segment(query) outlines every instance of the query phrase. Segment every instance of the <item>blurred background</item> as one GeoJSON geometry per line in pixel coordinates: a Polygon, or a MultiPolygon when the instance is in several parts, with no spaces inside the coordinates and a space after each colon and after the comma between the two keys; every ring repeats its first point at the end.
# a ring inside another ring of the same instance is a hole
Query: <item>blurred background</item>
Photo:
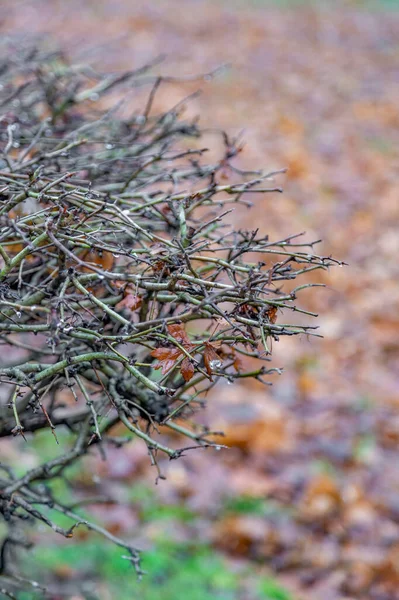
{"type": "MultiPolygon", "coordinates": [[[[93,511],[109,530],[132,539],[144,550],[143,564],[149,575],[139,584],[118,550],[84,533],[68,542],[37,532],[40,548],[26,562],[27,570],[39,567],[60,593],[59,598],[171,600],[261,600],[325,600],[357,598],[392,600],[399,597],[399,275],[399,1],[390,1],[154,0],[1,0],[0,33],[48,38],[62,47],[72,60],[89,63],[103,71],[137,68],[162,53],[167,56],[156,71],[165,75],[190,75],[208,72],[222,64],[230,65],[209,81],[169,84],[157,102],[166,109],[200,88],[203,93],[187,102],[187,114],[200,114],[202,126],[210,129],[205,143],[216,152],[220,141],[211,128],[223,128],[230,134],[242,133],[245,145],[239,164],[255,169],[289,169],[277,182],[285,189],[282,195],[253,196],[254,208],[233,215],[247,229],[258,227],[275,239],[305,231],[307,240],[323,239],[317,250],[349,264],[317,276],[327,287],[302,295],[303,306],[319,313],[321,339],[285,339],[273,347],[273,366],[285,368],[268,389],[255,383],[218,387],[203,420],[224,432],[229,451],[193,453],[180,460],[162,465],[167,479],[155,485],[156,472],[150,467],[145,445],[138,443],[109,453],[107,463],[93,458],[72,474],[77,492],[103,493],[120,502],[115,508],[96,506],[93,511]]],[[[3,445],[2,452],[28,466],[58,453],[51,436],[39,435],[28,446],[3,445]]],[[[135,110],[140,99],[131,98],[135,110]]]]}

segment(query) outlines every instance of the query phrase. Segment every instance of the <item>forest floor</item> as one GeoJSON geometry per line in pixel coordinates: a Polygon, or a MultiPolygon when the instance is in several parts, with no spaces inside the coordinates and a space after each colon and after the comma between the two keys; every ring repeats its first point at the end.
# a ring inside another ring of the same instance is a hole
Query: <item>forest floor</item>
{"type": "MultiPolygon", "coordinates": [[[[203,126],[225,128],[231,135],[242,131],[245,144],[240,163],[251,168],[288,168],[278,179],[285,194],[253,199],[254,209],[233,216],[248,228],[258,227],[275,239],[303,231],[307,240],[323,239],[318,251],[349,264],[320,276],[327,289],[305,294],[303,306],[319,313],[321,340],[289,339],[273,346],[273,366],[285,368],[269,389],[257,385],[219,387],[204,417],[213,429],[224,429],[230,450],[193,453],[178,461],[162,465],[167,479],[154,486],[155,475],[141,444],[110,453],[108,462],[96,467],[102,480],[92,481],[93,464],[77,477],[77,487],[104,492],[123,501],[117,510],[95,508],[111,530],[135,536],[148,555],[147,570],[164,573],[145,598],[204,598],[341,600],[353,598],[388,600],[399,598],[399,261],[399,11],[381,2],[369,9],[361,2],[284,3],[204,0],[135,1],[43,0],[29,2],[2,0],[1,30],[32,35],[48,32],[73,58],[93,63],[102,70],[134,68],[165,52],[167,57],[159,72],[178,75],[206,72],[226,62],[232,66],[209,82],[170,84],[158,102],[170,106],[199,87],[204,91],[187,104],[188,114],[200,114],[203,126]],[[167,546],[165,554],[151,555],[152,543],[160,536],[185,548],[183,554],[167,546]],[[165,573],[176,573],[182,564],[189,577],[173,579],[173,590],[165,573]],[[187,549],[193,539],[202,553],[199,561],[187,549]],[[195,577],[203,569],[208,588],[195,577]],[[212,568],[227,556],[229,567],[212,568]],[[192,585],[193,595],[178,595],[192,585]],[[257,574],[258,590],[249,581],[257,574]],[[281,586],[268,578],[271,571],[281,586]],[[213,560],[214,548],[222,553],[213,560]]],[[[83,562],[65,561],[65,573],[58,572],[59,579],[76,576],[83,562]]],[[[214,149],[219,141],[210,133],[207,142],[214,149]]],[[[101,600],[111,597],[109,589],[101,591],[101,600]]]]}

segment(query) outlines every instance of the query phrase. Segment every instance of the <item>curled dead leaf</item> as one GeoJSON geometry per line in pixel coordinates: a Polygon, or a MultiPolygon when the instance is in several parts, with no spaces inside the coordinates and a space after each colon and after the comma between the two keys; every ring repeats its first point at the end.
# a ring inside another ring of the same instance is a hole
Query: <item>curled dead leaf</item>
{"type": "Polygon", "coordinates": [[[182,362],[180,371],[183,377],[186,382],[190,381],[194,375],[194,367],[192,363],[188,357],[186,357],[182,362]]]}
{"type": "Polygon", "coordinates": [[[204,363],[206,371],[211,381],[212,381],[212,375],[214,370],[217,366],[221,365],[221,358],[217,353],[214,346],[211,343],[207,342],[205,344],[205,349],[203,355],[204,363]]]}

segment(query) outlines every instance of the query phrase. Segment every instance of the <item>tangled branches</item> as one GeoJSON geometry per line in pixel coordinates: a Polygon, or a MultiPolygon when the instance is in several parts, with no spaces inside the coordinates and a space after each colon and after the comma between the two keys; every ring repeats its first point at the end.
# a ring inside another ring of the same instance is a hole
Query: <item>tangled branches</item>
{"type": "MultiPolygon", "coordinates": [[[[231,205],[248,204],[247,196],[282,191],[269,184],[273,173],[241,171],[231,163],[240,150],[238,142],[221,133],[226,153],[212,165],[204,161],[205,149],[198,147],[199,127],[182,119],[183,103],[159,115],[152,110],[154,98],[164,79],[149,76],[151,65],[123,75],[100,76],[90,69],[68,65],[61,54],[20,48],[1,66],[0,245],[0,340],[1,356],[0,437],[27,436],[38,429],[49,429],[57,442],[57,432],[64,426],[74,435],[74,445],[59,457],[19,475],[1,463],[1,511],[10,528],[1,552],[3,573],[8,571],[8,547],[22,542],[12,531],[28,517],[42,522],[68,538],[83,519],[55,496],[49,483],[97,445],[120,444],[135,436],[144,441],[153,464],[161,452],[175,460],[188,448],[169,448],[157,434],[159,424],[189,438],[189,447],[214,446],[211,432],[181,424],[203,406],[206,393],[222,378],[230,382],[249,376],[262,380],[269,372],[270,342],[286,335],[315,335],[313,327],[280,322],[280,314],[289,322],[290,311],[312,314],[295,306],[297,294],[310,283],[283,290],[283,284],[314,270],[327,268],[335,261],[313,254],[312,244],[299,244],[297,235],[275,242],[258,232],[235,229],[225,220],[231,205]],[[111,109],[98,109],[103,96],[118,86],[121,95],[146,83],[152,87],[143,112],[121,117],[121,102],[111,109]],[[71,529],[61,529],[47,515],[48,507],[74,520],[71,529]],[[258,360],[260,366],[247,370],[245,356],[258,360]],[[114,433],[116,425],[127,430],[124,439],[114,433]],[[194,148],[187,149],[191,137],[194,148]]],[[[127,549],[138,569],[136,549],[95,524],[84,523],[127,549]]]]}

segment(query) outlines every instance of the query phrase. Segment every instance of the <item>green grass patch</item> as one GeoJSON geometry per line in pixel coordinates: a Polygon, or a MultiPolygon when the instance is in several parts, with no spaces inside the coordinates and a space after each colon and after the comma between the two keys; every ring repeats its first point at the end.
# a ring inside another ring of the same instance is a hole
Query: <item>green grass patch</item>
{"type": "Polygon", "coordinates": [[[260,594],[262,598],[269,600],[294,600],[291,594],[282,588],[274,579],[268,578],[263,578],[260,582],[258,588],[260,594]]]}
{"type": "MultiPolygon", "coordinates": [[[[120,600],[131,600],[136,597],[142,600],[202,600],[241,600],[245,589],[245,597],[251,600],[296,600],[272,578],[257,575],[251,567],[239,572],[233,571],[222,556],[218,554],[209,546],[200,544],[179,544],[160,539],[153,549],[144,553],[142,566],[148,573],[139,582],[129,562],[122,558],[123,551],[106,543],[89,542],[83,543],[70,542],[59,546],[39,547],[32,557],[27,557],[25,566],[30,576],[40,580],[40,574],[47,575],[52,572],[55,579],[63,572],[68,574],[68,585],[76,581],[76,587],[86,600],[100,600],[111,597],[120,600]]],[[[36,600],[38,596],[28,593],[21,593],[17,600],[36,600]]],[[[54,583],[51,586],[52,590],[58,584],[54,583]]]]}
{"type": "Polygon", "coordinates": [[[128,498],[134,507],[138,509],[141,522],[148,522],[156,520],[175,519],[185,523],[192,522],[196,517],[195,513],[182,504],[161,504],[154,491],[145,484],[137,484],[132,487],[128,498]]]}
{"type": "Polygon", "coordinates": [[[246,514],[250,514],[258,516],[270,517],[283,515],[290,512],[289,508],[273,500],[245,495],[230,498],[225,504],[222,511],[223,513],[246,514]]]}
{"type": "MultiPolygon", "coordinates": [[[[161,502],[152,488],[144,483],[136,483],[130,488],[127,499],[143,523],[159,524],[159,534],[151,549],[142,552],[142,567],[147,574],[139,581],[129,561],[123,558],[125,551],[92,532],[84,541],[59,539],[60,543],[52,543],[55,537],[50,534],[41,536],[41,540],[32,552],[24,554],[23,565],[24,575],[48,586],[51,591],[62,591],[67,579],[68,585],[68,597],[72,588],[85,600],[131,600],[135,598],[146,600],[231,600],[295,600],[276,580],[259,574],[256,567],[249,565],[239,569],[232,567],[228,561],[208,544],[192,542],[182,543],[165,538],[165,521],[173,525],[193,525],[199,517],[183,504],[165,504],[161,502]]],[[[49,431],[41,431],[30,440],[30,447],[36,456],[38,463],[52,459],[71,445],[70,435],[63,431],[58,432],[59,447],[49,431]]],[[[222,509],[223,513],[239,513],[272,516],[282,511],[278,503],[261,498],[242,496],[229,500],[222,509]]],[[[50,486],[57,497],[62,497],[65,503],[74,502],[74,492],[61,477],[51,482],[50,486]]],[[[74,521],[50,509],[42,509],[58,525],[69,528],[74,521]]],[[[38,600],[42,598],[41,592],[26,591],[17,595],[18,600],[38,600]]],[[[84,469],[84,464],[80,463],[67,471],[69,481],[73,481],[84,469]]],[[[21,464],[18,468],[22,475],[27,468],[21,464]]],[[[85,512],[80,509],[79,514],[85,519],[85,512]]]]}

